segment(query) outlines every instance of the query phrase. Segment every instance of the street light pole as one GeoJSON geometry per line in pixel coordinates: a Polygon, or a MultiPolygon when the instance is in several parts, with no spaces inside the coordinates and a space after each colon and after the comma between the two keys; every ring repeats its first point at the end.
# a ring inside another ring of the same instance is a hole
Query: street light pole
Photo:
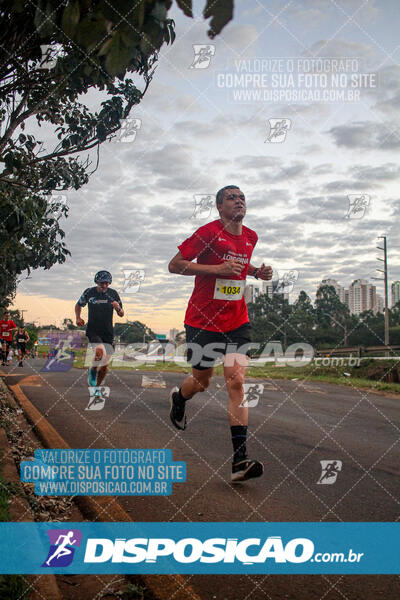
{"type": "MultiPolygon", "coordinates": [[[[388,346],[390,342],[389,339],[389,321],[388,298],[388,279],[387,256],[387,240],[386,236],[379,236],[378,240],[379,239],[383,239],[383,248],[377,246],[376,248],[384,252],[384,259],[378,257],[377,259],[383,262],[384,269],[376,269],[384,274],[384,279],[383,277],[384,285],[385,309],[384,318],[385,342],[385,346],[388,346]]],[[[387,349],[384,356],[389,357],[389,352],[387,349]]]]}

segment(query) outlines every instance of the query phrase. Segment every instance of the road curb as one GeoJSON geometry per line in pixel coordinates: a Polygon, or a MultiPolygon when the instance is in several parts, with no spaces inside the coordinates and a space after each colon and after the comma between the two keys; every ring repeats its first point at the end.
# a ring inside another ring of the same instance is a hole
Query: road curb
{"type": "MultiPolygon", "coordinates": [[[[52,448],[70,449],[71,448],[55,429],[30,401],[17,383],[9,386],[16,400],[23,410],[27,419],[45,447],[52,448]]],[[[181,575],[139,575],[144,585],[153,596],[159,600],[201,600],[200,596],[187,584],[181,575]]],[[[75,496],[74,500],[85,517],[95,521],[104,521],[107,516],[107,522],[131,522],[132,518],[122,507],[114,497],[105,497],[97,496],[95,501],[89,496],[75,496]]]]}

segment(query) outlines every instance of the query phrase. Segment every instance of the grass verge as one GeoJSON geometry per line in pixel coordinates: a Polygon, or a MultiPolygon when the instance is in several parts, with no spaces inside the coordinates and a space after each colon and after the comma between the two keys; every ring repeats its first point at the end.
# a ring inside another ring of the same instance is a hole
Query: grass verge
{"type": "MultiPolygon", "coordinates": [[[[12,575],[0,574],[0,598],[9,599],[28,600],[30,597],[30,591],[29,584],[23,575],[12,575]]],[[[5,522],[10,521],[9,504],[16,492],[14,484],[10,483],[3,479],[0,469],[0,521],[5,522]]]]}

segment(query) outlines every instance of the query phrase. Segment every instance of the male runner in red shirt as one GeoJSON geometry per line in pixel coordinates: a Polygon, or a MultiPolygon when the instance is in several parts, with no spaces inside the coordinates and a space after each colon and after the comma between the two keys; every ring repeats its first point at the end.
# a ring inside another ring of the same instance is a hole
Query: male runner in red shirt
{"type": "Polygon", "coordinates": [[[2,320],[0,320],[0,332],[2,355],[2,366],[6,366],[6,361],[9,349],[12,343],[12,333],[18,328],[14,321],[10,319],[10,313],[6,309],[2,320]]]}
{"type": "Polygon", "coordinates": [[[250,264],[250,259],[258,238],[256,232],[241,224],[246,212],[245,196],[237,186],[230,185],[219,190],[216,196],[216,204],[221,218],[201,227],[178,247],[179,251],[169,263],[169,271],[178,274],[195,276],[195,286],[187,308],[185,319],[186,341],[189,346],[188,359],[192,366],[192,375],[186,378],[180,388],[174,388],[170,395],[170,418],[175,427],[183,430],[186,426],[185,403],[198,392],[203,391],[209,386],[216,358],[224,354],[224,374],[229,398],[228,409],[234,453],[231,480],[235,482],[261,476],[263,472],[262,462],[248,459],[246,446],[248,417],[248,407],[243,405],[244,393],[243,385],[248,361],[247,352],[251,341],[250,326],[244,292],[247,274],[266,280],[272,279],[272,269],[263,265],[259,269],[250,264]],[[197,263],[191,261],[197,258],[197,263]]]}

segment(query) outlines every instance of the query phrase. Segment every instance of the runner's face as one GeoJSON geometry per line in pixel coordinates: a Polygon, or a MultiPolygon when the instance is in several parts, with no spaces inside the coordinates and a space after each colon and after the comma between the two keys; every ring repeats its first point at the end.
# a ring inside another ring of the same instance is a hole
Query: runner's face
{"type": "Polygon", "coordinates": [[[246,213],[246,204],[245,197],[243,193],[240,189],[232,188],[234,189],[228,189],[224,191],[223,201],[220,207],[220,215],[229,220],[236,221],[242,221],[246,213]]]}
{"type": "Polygon", "coordinates": [[[107,282],[98,282],[97,285],[98,290],[104,293],[106,292],[109,286],[109,283],[107,282]]]}

